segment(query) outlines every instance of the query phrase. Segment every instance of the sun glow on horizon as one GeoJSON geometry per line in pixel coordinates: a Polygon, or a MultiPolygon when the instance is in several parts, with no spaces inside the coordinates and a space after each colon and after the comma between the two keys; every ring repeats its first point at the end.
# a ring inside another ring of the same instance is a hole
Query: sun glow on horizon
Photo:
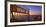
{"type": "Polygon", "coordinates": [[[30,8],[29,14],[32,15],[39,15],[42,14],[38,11],[32,11],[30,8]]]}

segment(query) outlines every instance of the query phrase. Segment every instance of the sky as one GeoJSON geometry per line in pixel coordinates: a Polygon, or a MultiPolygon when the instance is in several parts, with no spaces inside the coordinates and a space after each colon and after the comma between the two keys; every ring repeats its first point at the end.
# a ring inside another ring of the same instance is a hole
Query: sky
{"type": "Polygon", "coordinates": [[[40,15],[42,10],[42,6],[30,5],[16,5],[22,8],[25,8],[27,11],[29,8],[29,14],[32,15],[40,15]]]}

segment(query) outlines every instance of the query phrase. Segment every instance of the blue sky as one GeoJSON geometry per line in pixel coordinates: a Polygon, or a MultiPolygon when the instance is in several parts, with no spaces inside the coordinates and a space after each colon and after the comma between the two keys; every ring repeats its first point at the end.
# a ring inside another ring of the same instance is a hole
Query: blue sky
{"type": "Polygon", "coordinates": [[[16,5],[22,8],[25,8],[27,11],[29,9],[30,12],[29,13],[34,15],[35,14],[37,15],[41,14],[42,8],[42,6],[30,5],[16,5]]]}

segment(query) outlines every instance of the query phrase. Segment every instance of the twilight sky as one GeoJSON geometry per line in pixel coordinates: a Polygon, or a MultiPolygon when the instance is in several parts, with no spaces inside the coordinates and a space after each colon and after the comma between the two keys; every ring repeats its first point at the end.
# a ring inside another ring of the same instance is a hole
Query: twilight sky
{"type": "Polygon", "coordinates": [[[32,15],[40,15],[42,10],[42,6],[30,5],[16,5],[22,8],[25,8],[27,11],[29,8],[29,14],[32,15]]]}

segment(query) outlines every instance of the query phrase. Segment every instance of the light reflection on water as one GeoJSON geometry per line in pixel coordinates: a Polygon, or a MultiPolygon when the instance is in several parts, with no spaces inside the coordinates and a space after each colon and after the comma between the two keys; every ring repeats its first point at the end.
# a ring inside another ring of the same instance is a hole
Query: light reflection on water
{"type": "Polygon", "coordinates": [[[38,15],[36,16],[14,16],[14,17],[16,21],[21,21],[19,22],[23,21],[21,22],[26,21],[37,21],[41,20],[42,17],[38,15]]]}

